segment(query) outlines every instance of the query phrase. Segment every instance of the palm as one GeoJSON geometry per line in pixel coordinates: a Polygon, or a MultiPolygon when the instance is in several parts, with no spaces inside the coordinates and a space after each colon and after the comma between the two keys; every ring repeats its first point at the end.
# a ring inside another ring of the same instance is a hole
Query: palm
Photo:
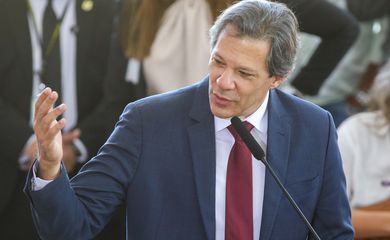
{"type": "Polygon", "coordinates": [[[44,135],[43,138],[40,142],[39,150],[40,158],[43,159],[55,162],[57,162],[61,161],[63,155],[62,140],[62,136],[61,132],[58,132],[54,138],[51,141],[46,139],[44,135]]]}

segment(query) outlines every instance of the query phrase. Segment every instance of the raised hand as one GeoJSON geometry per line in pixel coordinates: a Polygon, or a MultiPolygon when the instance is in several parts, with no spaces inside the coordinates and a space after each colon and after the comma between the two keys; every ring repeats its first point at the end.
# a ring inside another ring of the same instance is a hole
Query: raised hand
{"type": "Polygon", "coordinates": [[[38,176],[43,179],[50,180],[56,178],[59,174],[61,162],[63,156],[62,139],[61,131],[65,125],[65,118],[58,121],[55,119],[65,112],[66,108],[65,104],[62,104],[54,108],[52,108],[58,97],[57,92],[53,91],[49,88],[45,88],[39,95],[35,104],[34,125],[34,129],[37,140],[38,150],[39,155],[38,160],[39,161],[38,168],[38,176]]]}

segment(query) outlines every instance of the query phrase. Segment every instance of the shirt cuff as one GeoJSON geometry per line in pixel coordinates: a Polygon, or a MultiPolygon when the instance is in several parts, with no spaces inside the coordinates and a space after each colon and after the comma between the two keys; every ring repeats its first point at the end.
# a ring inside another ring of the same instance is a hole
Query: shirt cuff
{"type": "Polygon", "coordinates": [[[33,178],[31,180],[31,187],[32,191],[38,191],[42,189],[51,182],[54,180],[45,180],[40,178],[36,176],[37,170],[36,166],[37,162],[33,164],[33,178]]]}

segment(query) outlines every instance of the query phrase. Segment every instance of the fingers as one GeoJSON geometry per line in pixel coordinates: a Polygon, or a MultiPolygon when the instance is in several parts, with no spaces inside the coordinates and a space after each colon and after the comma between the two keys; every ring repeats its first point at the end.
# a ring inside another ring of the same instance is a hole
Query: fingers
{"type": "Polygon", "coordinates": [[[49,97],[52,92],[50,88],[45,88],[40,94],[39,93],[35,103],[34,115],[34,119],[38,118],[37,117],[38,110],[41,106],[43,102],[48,98],[46,97],[49,97]]]}
{"type": "Polygon", "coordinates": [[[43,127],[38,124],[34,124],[34,130],[37,137],[38,143],[42,146],[51,145],[49,144],[53,141],[57,134],[59,134],[61,131],[65,126],[66,120],[62,119],[58,121],[53,121],[50,127],[45,126],[43,127]]]}
{"type": "Polygon", "coordinates": [[[58,93],[54,91],[53,91],[49,88],[45,88],[39,95],[35,104],[35,112],[34,117],[37,121],[38,120],[42,118],[52,109],[54,104],[58,98],[58,93]]]}
{"type": "MultiPolygon", "coordinates": [[[[37,97],[36,101],[35,106],[39,105],[43,104],[42,103],[46,98],[47,97],[51,94],[52,90],[50,88],[46,88],[40,92],[37,97]]],[[[36,108],[35,109],[36,111],[36,108]]]]}
{"type": "Polygon", "coordinates": [[[65,104],[61,104],[61,105],[55,108],[48,111],[46,115],[45,115],[41,118],[36,118],[34,122],[34,130],[37,136],[43,135],[44,134],[52,129],[56,130],[58,129],[60,130],[64,128],[65,124],[65,119],[61,119],[60,121],[57,121],[56,118],[65,112],[66,108],[65,104]]]}
{"type": "Polygon", "coordinates": [[[52,126],[45,131],[44,133],[46,133],[45,136],[45,140],[49,142],[51,142],[60,131],[65,127],[65,123],[66,123],[65,119],[61,119],[61,120],[53,122],[52,126]]]}
{"type": "Polygon", "coordinates": [[[56,119],[66,111],[66,107],[63,103],[57,107],[53,109],[53,105],[58,98],[58,94],[54,91],[49,88],[45,88],[39,95],[35,104],[34,125],[34,129],[36,133],[40,136],[44,135],[44,134],[50,130],[51,131],[58,132],[58,128],[60,131],[64,126],[65,121],[64,120],[56,122],[56,119]]]}

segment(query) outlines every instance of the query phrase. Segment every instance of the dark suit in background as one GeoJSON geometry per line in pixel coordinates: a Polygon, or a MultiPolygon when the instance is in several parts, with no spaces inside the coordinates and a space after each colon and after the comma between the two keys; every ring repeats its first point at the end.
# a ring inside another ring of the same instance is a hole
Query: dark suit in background
{"type": "MultiPolygon", "coordinates": [[[[0,149],[0,168],[2,172],[0,179],[1,188],[0,205],[0,238],[7,237],[14,239],[32,239],[35,232],[30,215],[30,211],[22,191],[25,177],[25,173],[19,170],[18,159],[26,142],[34,132],[29,122],[30,118],[32,86],[32,61],[31,42],[27,16],[27,2],[23,0],[0,0],[0,149]]],[[[77,0],[76,21],[77,47],[76,51],[77,61],[76,66],[77,112],[78,118],[76,127],[81,129],[81,135],[80,139],[86,147],[90,156],[95,155],[98,149],[102,145],[112,129],[125,104],[132,100],[135,95],[133,85],[124,81],[125,61],[118,48],[117,36],[112,34],[113,30],[113,21],[117,3],[114,1],[94,0],[92,11],[83,11],[81,7],[83,0],[77,0]]]]}
{"type": "Polygon", "coordinates": [[[304,94],[313,95],[317,94],[322,85],[355,41],[359,32],[359,25],[355,18],[347,11],[339,8],[333,4],[326,0],[277,0],[277,2],[281,2],[285,4],[294,11],[298,19],[301,31],[321,37],[321,42],[304,68],[303,67],[291,83],[304,94]]]}

